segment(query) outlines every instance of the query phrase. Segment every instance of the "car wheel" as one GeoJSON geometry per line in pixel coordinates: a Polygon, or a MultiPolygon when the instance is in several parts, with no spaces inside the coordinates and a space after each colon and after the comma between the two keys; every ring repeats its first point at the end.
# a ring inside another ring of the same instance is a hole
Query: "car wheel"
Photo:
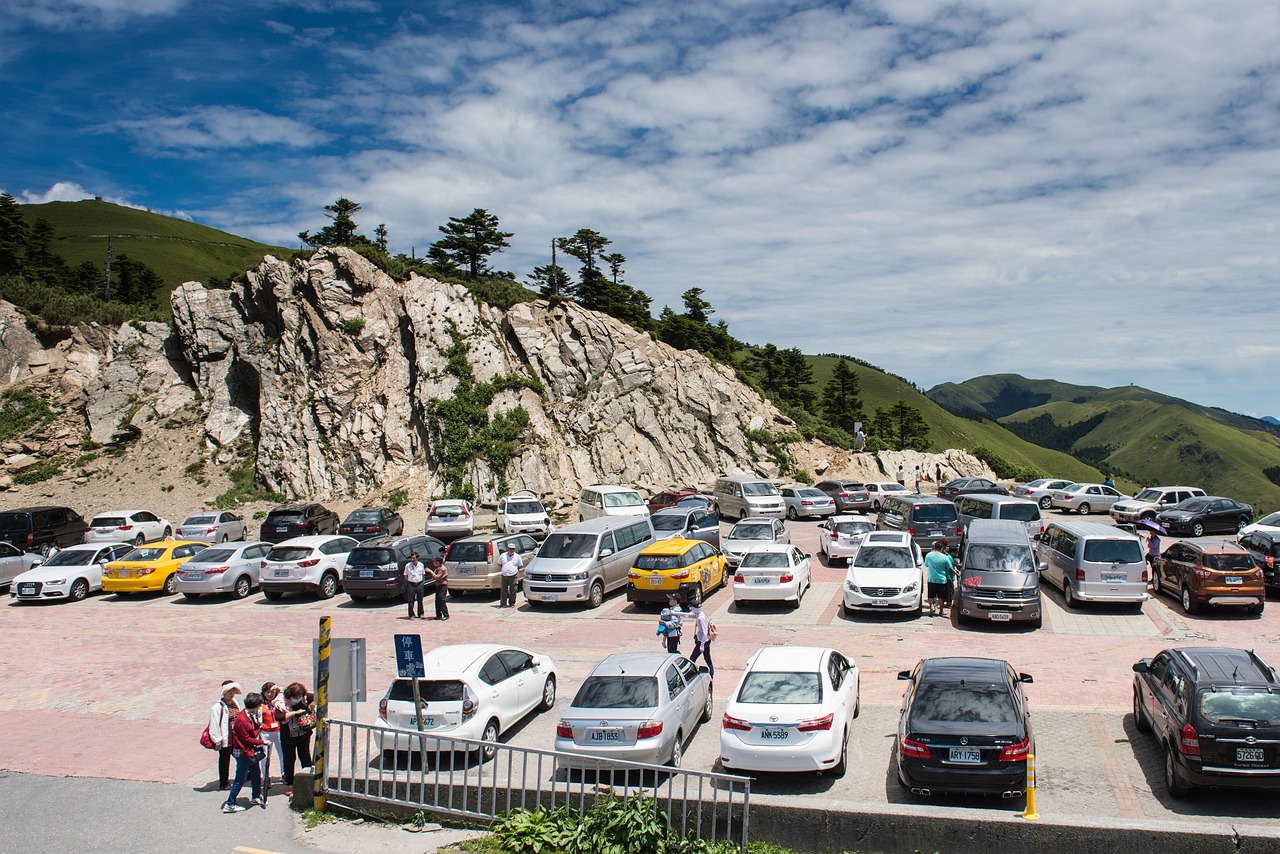
{"type": "Polygon", "coordinates": [[[670,758],[667,764],[671,767],[676,768],[680,767],[683,755],[683,732],[678,730],[674,741],[670,758]]]}
{"type": "Polygon", "coordinates": [[[842,776],[846,773],[847,765],[847,752],[848,732],[846,728],[841,744],[840,756],[836,765],[831,769],[831,773],[835,776],[842,776]]]}
{"type": "Polygon", "coordinates": [[[714,699],[709,685],[703,709],[701,719],[704,724],[710,722],[714,713],[714,699]]]}
{"type": "Polygon", "coordinates": [[[163,592],[167,595],[174,595],[177,591],[177,573],[176,572],[169,574],[165,581],[163,587],[163,592]]]}
{"type": "Polygon", "coordinates": [[[1045,496],[1038,500],[1039,505],[1043,510],[1047,510],[1051,509],[1052,500],[1050,496],[1045,496]]]}
{"type": "Polygon", "coordinates": [[[1184,585],[1181,591],[1181,606],[1185,614],[1194,614],[1199,610],[1199,606],[1194,600],[1188,587],[1184,585]]]}
{"type": "Polygon", "coordinates": [[[219,543],[226,543],[228,538],[224,532],[217,541],[219,543]]]}
{"type": "Polygon", "coordinates": [[[1090,513],[1091,507],[1089,503],[1085,502],[1079,505],[1078,510],[1079,515],[1087,515],[1090,513]]]}
{"type": "Polygon", "coordinates": [[[1136,687],[1133,693],[1133,714],[1135,727],[1139,732],[1148,733],[1151,731],[1151,726],[1145,715],[1141,705],[1140,696],[1136,687]]]}
{"type": "Polygon", "coordinates": [[[1245,607],[1248,614],[1255,615],[1261,615],[1264,611],[1265,605],[1265,601],[1260,601],[1252,605],[1245,607]]]}
{"type": "Polygon", "coordinates": [[[247,529],[243,529],[239,538],[239,541],[243,542],[247,541],[247,529]]]}
{"type": "Polygon", "coordinates": [[[48,558],[50,552],[52,548],[52,543],[46,542],[41,545],[38,550],[39,554],[44,558],[48,558]]]}
{"type": "Polygon", "coordinates": [[[556,698],[556,678],[552,675],[545,680],[542,696],[542,700],[539,708],[543,711],[549,710],[554,706],[556,698]]]}
{"type": "Polygon", "coordinates": [[[1063,592],[1064,604],[1067,609],[1075,609],[1078,603],[1073,592],[1072,585],[1064,579],[1063,588],[1063,592]]]}
{"type": "Polygon", "coordinates": [[[881,505],[879,501],[873,502],[873,510],[878,513],[881,509],[881,505]]]}
{"type": "Polygon", "coordinates": [[[333,598],[337,591],[337,579],[332,573],[327,573],[323,575],[318,588],[318,597],[325,600],[333,598]]]}
{"type": "Polygon", "coordinates": [[[250,593],[252,588],[251,579],[247,576],[241,575],[236,581],[232,593],[232,597],[237,600],[246,598],[250,593]]]}
{"type": "Polygon", "coordinates": [[[279,601],[284,595],[283,591],[275,590],[268,590],[264,589],[263,592],[265,599],[273,601],[279,601]]]}
{"type": "Polygon", "coordinates": [[[1165,764],[1165,788],[1170,797],[1180,799],[1189,794],[1191,788],[1183,779],[1174,759],[1172,747],[1168,747],[1166,751],[1165,764]]]}
{"type": "Polygon", "coordinates": [[[603,604],[604,598],[604,589],[603,585],[600,581],[596,581],[591,585],[589,596],[591,609],[598,608],[603,604]]]}
{"type": "Polygon", "coordinates": [[[69,599],[72,601],[82,601],[88,597],[89,591],[89,585],[86,579],[77,579],[72,585],[69,591],[69,599]]]}
{"type": "Polygon", "coordinates": [[[786,512],[787,518],[792,521],[797,521],[798,515],[794,507],[789,507],[786,512]]]}
{"type": "Polygon", "coordinates": [[[1242,518],[1237,522],[1236,531],[1238,534],[1250,523],[1250,519],[1242,518]]]}
{"type": "Polygon", "coordinates": [[[1191,532],[1194,537],[1201,537],[1205,532],[1205,528],[1203,522],[1195,522],[1191,527],[1191,532]]]}
{"type": "Polygon", "coordinates": [[[1043,627],[1043,616],[1039,616],[1030,621],[1032,629],[1039,629],[1043,627]]]}
{"type": "Polygon", "coordinates": [[[173,535],[172,528],[167,526],[164,530],[162,538],[166,540],[171,539],[173,535]]]}
{"type": "MultiPolygon", "coordinates": [[[[497,742],[499,737],[498,721],[492,718],[486,725],[481,735],[481,740],[488,742],[497,742]]],[[[490,745],[485,745],[480,748],[481,759],[485,762],[491,761],[495,757],[497,750],[496,746],[490,745]]]]}
{"type": "Polygon", "coordinates": [[[183,591],[182,595],[186,599],[191,600],[195,600],[199,598],[201,594],[195,592],[187,591],[183,591]]]}
{"type": "Polygon", "coordinates": [[[144,544],[145,540],[143,533],[139,533],[134,539],[135,546],[140,546],[144,544]]]}
{"type": "Polygon", "coordinates": [[[695,588],[694,595],[688,604],[693,605],[702,605],[704,598],[704,593],[701,584],[700,584],[695,588]]]}
{"type": "Polygon", "coordinates": [[[1160,571],[1156,568],[1152,573],[1152,582],[1151,580],[1153,594],[1159,595],[1163,592],[1160,571]]]}

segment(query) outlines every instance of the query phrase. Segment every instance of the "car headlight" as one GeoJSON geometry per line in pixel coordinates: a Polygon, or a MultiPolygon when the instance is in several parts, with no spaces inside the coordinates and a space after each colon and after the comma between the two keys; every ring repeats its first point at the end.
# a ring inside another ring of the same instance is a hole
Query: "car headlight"
{"type": "Polygon", "coordinates": [[[588,573],[584,571],[571,575],[569,578],[570,581],[585,581],[588,577],[588,573]]]}
{"type": "Polygon", "coordinates": [[[66,583],[66,578],[46,581],[45,584],[46,586],[61,585],[66,583]]]}
{"type": "Polygon", "coordinates": [[[903,593],[911,593],[916,591],[919,587],[919,582],[914,581],[903,589],[903,593]]]}
{"type": "Polygon", "coordinates": [[[860,588],[850,580],[846,580],[845,585],[846,590],[853,593],[861,593],[860,588]]]}

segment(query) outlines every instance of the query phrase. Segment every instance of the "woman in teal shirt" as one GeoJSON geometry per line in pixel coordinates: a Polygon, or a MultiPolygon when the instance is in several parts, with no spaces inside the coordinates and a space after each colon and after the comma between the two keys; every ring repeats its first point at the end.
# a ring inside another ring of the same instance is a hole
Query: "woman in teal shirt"
{"type": "Polygon", "coordinates": [[[924,557],[931,617],[936,613],[941,616],[945,616],[945,605],[950,579],[958,574],[953,560],[946,550],[948,543],[944,537],[934,542],[932,550],[924,557]]]}

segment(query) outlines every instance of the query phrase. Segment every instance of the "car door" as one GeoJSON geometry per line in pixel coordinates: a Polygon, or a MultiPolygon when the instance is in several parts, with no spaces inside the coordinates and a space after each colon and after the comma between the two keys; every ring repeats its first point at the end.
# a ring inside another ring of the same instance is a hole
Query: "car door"
{"type": "Polygon", "coordinates": [[[692,689],[687,680],[675,662],[669,662],[666,666],[665,673],[668,695],[671,701],[670,718],[677,728],[683,731],[683,737],[686,742],[693,730],[693,720],[691,716],[691,708],[695,708],[700,712],[702,707],[695,707],[692,701],[692,689]]]}
{"type": "Polygon", "coordinates": [[[512,723],[541,703],[542,695],[542,682],[538,680],[532,657],[529,653],[520,650],[508,649],[498,653],[511,676],[509,681],[514,682],[518,695],[518,701],[515,707],[517,718],[512,718],[512,723]]]}
{"type": "Polygon", "coordinates": [[[674,661],[687,687],[686,690],[689,696],[689,708],[690,716],[685,731],[687,736],[700,725],[702,711],[705,707],[707,696],[710,691],[710,679],[686,658],[681,657],[674,661]]]}
{"type": "Polygon", "coordinates": [[[8,543],[0,543],[0,587],[8,586],[16,576],[25,571],[26,567],[22,551],[8,543]]]}
{"type": "Polygon", "coordinates": [[[837,723],[843,728],[847,727],[854,714],[857,704],[857,688],[850,672],[850,665],[847,659],[838,652],[832,651],[828,657],[826,670],[835,701],[833,705],[837,723]]]}
{"type": "Polygon", "coordinates": [[[510,726],[512,722],[520,717],[520,704],[519,685],[503,661],[500,653],[494,652],[481,667],[479,678],[489,696],[491,706],[498,717],[503,730],[510,726]]]}
{"type": "Polygon", "coordinates": [[[699,510],[692,512],[690,519],[690,529],[688,535],[692,538],[701,540],[714,547],[718,547],[720,542],[720,530],[718,516],[710,512],[699,510]]]}
{"type": "Polygon", "coordinates": [[[1211,503],[1205,527],[1206,531],[1235,532],[1235,520],[1238,513],[1233,502],[1219,499],[1211,503]]]}
{"type": "Polygon", "coordinates": [[[1181,728],[1185,719],[1186,710],[1183,705],[1183,689],[1185,681],[1181,673],[1170,663],[1155,686],[1155,714],[1151,719],[1153,727],[1160,737],[1160,741],[1175,745],[1179,743],[1181,728]]]}
{"type": "Polygon", "coordinates": [[[810,560],[798,549],[793,546],[790,550],[790,558],[799,583],[797,588],[798,592],[804,591],[811,583],[811,571],[810,560]]]}

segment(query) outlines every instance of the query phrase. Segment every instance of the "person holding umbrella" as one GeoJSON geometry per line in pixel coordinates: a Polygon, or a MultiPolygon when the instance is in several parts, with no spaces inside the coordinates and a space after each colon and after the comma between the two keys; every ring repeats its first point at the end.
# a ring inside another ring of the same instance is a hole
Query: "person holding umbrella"
{"type": "Polygon", "coordinates": [[[1146,529],[1147,540],[1146,553],[1146,560],[1154,576],[1156,569],[1156,560],[1160,557],[1162,550],[1161,541],[1158,534],[1165,531],[1156,521],[1148,519],[1142,519],[1137,523],[1146,529]]]}

